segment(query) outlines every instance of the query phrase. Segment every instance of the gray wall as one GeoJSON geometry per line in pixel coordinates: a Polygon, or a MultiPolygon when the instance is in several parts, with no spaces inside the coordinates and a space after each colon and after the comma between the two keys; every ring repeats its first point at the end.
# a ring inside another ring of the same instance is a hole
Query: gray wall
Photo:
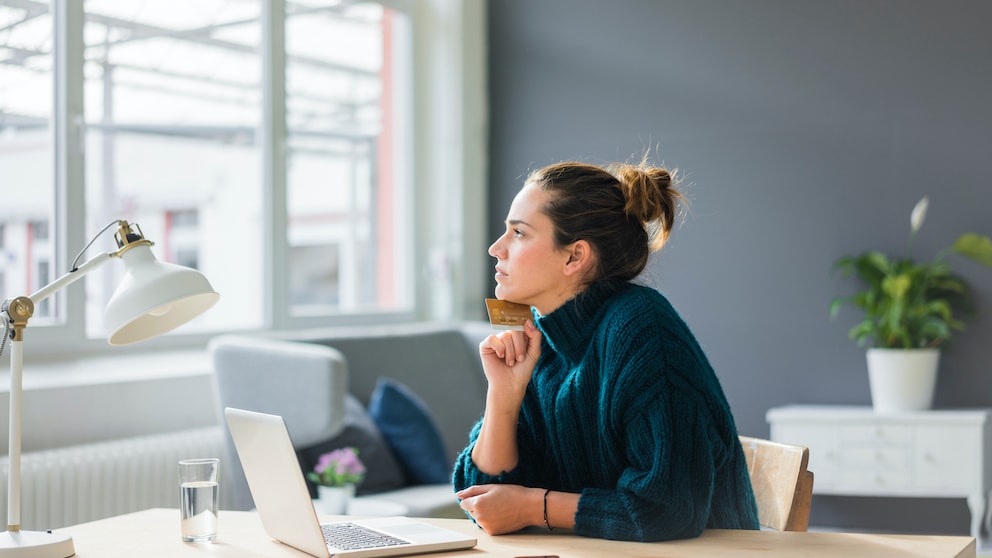
{"type": "MultiPolygon", "coordinates": [[[[835,258],[873,248],[901,254],[906,248],[909,212],[921,196],[930,195],[930,210],[913,252],[929,257],[966,230],[992,235],[992,2],[747,0],[494,0],[489,3],[491,130],[491,235],[498,235],[509,204],[528,171],[556,161],[577,159],[597,163],[636,158],[647,148],[655,149],[658,161],[681,170],[692,211],[651,266],[645,280],[667,294],[695,331],[720,375],[742,433],[767,437],[766,409],[787,403],[870,404],[863,351],[846,337],[857,316],[852,309],[833,322],[828,319],[829,300],[856,286],[829,272],[835,258]]],[[[992,270],[958,258],[953,266],[973,282],[979,314],[943,357],[935,404],[939,407],[992,406],[992,270]]],[[[908,529],[968,534],[965,500],[917,500],[816,497],[812,514],[813,524],[863,529],[908,529]]]]}

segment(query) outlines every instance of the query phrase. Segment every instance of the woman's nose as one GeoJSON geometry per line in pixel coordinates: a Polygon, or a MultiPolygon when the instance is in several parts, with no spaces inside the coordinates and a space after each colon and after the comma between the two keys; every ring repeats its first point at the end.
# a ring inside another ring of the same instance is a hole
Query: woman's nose
{"type": "Polygon", "coordinates": [[[498,258],[497,252],[500,248],[500,241],[503,237],[500,237],[490,245],[488,249],[488,253],[490,256],[498,258]]]}

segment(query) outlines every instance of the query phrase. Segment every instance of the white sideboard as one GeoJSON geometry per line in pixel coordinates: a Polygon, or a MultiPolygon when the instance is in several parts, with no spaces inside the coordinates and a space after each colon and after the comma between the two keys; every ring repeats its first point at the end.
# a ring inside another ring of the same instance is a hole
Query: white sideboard
{"type": "Polygon", "coordinates": [[[987,531],[991,532],[989,503],[992,487],[992,426],[990,420],[992,409],[956,410],[939,410],[892,414],[877,414],[869,407],[796,405],[771,408],[765,416],[770,426],[772,440],[807,446],[809,450],[809,468],[814,474],[814,494],[881,496],[946,497],[966,497],[971,516],[971,535],[981,542],[983,518],[987,531]]]}

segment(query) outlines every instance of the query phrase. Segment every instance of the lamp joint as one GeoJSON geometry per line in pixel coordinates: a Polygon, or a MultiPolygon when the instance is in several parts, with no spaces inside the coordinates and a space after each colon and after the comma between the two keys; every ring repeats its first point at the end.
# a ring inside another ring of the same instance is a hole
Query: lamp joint
{"type": "Polygon", "coordinates": [[[11,337],[11,341],[23,341],[22,331],[27,325],[28,320],[33,316],[34,308],[34,304],[30,298],[25,296],[21,296],[5,300],[2,307],[2,312],[7,314],[10,326],[12,330],[11,337]]]}

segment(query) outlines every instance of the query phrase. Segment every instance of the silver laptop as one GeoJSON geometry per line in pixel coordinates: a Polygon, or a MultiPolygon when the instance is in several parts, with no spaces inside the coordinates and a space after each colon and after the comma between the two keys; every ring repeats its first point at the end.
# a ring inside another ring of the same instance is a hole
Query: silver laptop
{"type": "Polygon", "coordinates": [[[281,416],[225,407],[226,419],[252,495],[266,533],[275,540],[317,557],[383,557],[472,548],[478,543],[474,537],[406,517],[385,517],[320,524],[285,423],[281,416]],[[353,539],[364,541],[356,544],[348,541],[353,539]]]}

